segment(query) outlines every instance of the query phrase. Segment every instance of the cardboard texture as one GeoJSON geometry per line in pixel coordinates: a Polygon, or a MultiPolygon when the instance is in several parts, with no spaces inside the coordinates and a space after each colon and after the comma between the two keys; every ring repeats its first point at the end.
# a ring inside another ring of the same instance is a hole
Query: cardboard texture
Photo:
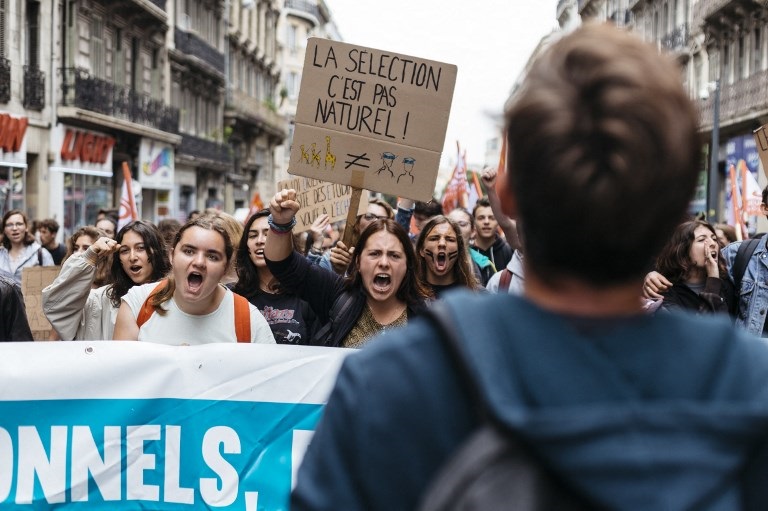
{"type": "Polygon", "coordinates": [[[59,274],[60,266],[50,266],[44,267],[36,266],[22,269],[22,289],[28,321],[33,337],[37,341],[48,341],[52,328],[45,315],[42,308],[42,290],[50,284],[59,274]]]}
{"type": "MultiPolygon", "coordinates": [[[[296,190],[301,208],[296,216],[297,223],[293,230],[295,232],[303,232],[309,229],[316,218],[324,213],[329,215],[331,223],[347,219],[347,214],[349,207],[353,187],[304,177],[298,177],[293,179],[277,182],[277,189],[281,190],[291,188],[296,190]]],[[[365,213],[368,203],[369,192],[365,191],[361,195],[360,203],[358,209],[358,214],[365,213]]]]}
{"type": "Polygon", "coordinates": [[[432,198],[447,126],[458,67],[454,65],[318,38],[310,38],[308,42],[295,123],[295,130],[288,173],[424,201],[432,198]]]}
{"type": "Polygon", "coordinates": [[[764,174],[768,177],[768,125],[764,125],[754,131],[753,134],[757,147],[764,174]]]}

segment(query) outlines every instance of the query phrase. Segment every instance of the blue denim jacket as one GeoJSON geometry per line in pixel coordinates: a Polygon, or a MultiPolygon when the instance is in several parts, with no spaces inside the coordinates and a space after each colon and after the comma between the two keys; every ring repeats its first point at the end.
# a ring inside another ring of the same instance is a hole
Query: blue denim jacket
{"type": "MultiPolygon", "coordinates": [[[[760,243],[748,262],[741,282],[740,289],[737,290],[738,309],[736,324],[744,328],[750,333],[762,337],[768,308],[768,252],[765,243],[760,243]]],[[[733,267],[737,252],[741,242],[734,242],[723,248],[721,252],[730,276],[733,281],[733,267]]]]}

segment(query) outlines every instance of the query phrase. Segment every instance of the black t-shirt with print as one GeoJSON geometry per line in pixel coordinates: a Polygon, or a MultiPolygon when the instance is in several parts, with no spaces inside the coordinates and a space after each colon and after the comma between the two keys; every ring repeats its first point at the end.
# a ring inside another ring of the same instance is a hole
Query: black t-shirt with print
{"type": "Polygon", "coordinates": [[[309,345],[316,326],[316,316],[308,304],[296,295],[288,294],[271,294],[263,292],[258,292],[245,296],[263,315],[270,327],[277,343],[284,344],[296,344],[309,345]]]}

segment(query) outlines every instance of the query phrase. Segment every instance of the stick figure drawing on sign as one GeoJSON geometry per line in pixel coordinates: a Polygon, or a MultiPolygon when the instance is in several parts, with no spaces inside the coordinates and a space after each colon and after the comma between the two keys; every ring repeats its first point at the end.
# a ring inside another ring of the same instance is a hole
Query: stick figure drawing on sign
{"type": "Polygon", "coordinates": [[[405,178],[404,181],[405,183],[409,178],[411,185],[414,181],[414,177],[412,173],[415,161],[417,161],[411,157],[403,157],[403,173],[399,175],[397,179],[397,183],[399,183],[401,178],[405,178]]]}
{"type": "Polygon", "coordinates": [[[383,171],[388,171],[393,178],[394,174],[391,168],[394,162],[397,157],[395,154],[389,152],[385,152],[381,154],[382,162],[382,168],[378,169],[377,174],[379,174],[383,171]]]}

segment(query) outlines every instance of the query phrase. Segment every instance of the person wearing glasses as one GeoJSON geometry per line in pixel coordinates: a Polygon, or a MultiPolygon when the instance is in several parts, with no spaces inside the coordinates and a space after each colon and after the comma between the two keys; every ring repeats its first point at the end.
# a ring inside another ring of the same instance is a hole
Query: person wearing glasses
{"type": "Polygon", "coordinates": [[[54,262],[50,253],[38,243],[28,229],[29,221],[26,215],[18,209],[7,211],[2,218],[3,235],[0,250],[0,275],[11,279],[21,287],[22,271],[24,267],[45,266],[53,266],[54,262]]]}

